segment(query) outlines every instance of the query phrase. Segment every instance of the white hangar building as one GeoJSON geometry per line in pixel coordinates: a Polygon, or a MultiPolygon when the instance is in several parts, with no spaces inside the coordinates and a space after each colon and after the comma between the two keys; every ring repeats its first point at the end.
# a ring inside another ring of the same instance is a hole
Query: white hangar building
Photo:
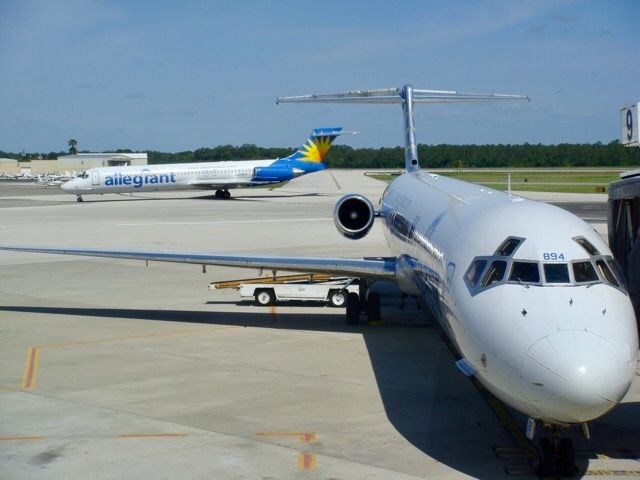
{"type": "Polygon", "coordinates": [[[77,153],[79,154],[60,156],[57,160],[60,171],[79,171],[94,168],[113,166],[122,166],[147,165],[148,162],[147,153],[77,153]]]}

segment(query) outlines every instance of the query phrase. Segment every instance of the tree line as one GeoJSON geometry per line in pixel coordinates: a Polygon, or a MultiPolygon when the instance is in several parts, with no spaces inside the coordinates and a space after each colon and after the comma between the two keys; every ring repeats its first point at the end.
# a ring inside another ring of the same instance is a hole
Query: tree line
{"type": "MultiPolygon", "coordinates": [[[[432,168],[475,168],[506,167],[513,168],[548,167],[624,167],[640,165],[640,148],[626,148],[617,140],[606,144],[598,143],[590,144],[561,144],[555,145],[531,144],[513,145],[507,144],[485,145],[419,145],[418,150],[422,165],[432,168]]],[[[244,160],[282,158],[295,152],[296,148],[267,148],[249,144],[239,146],[225,145],[180,152],[136,151],[136,153],[148,153],[148,164],[181,163],[232,160],[244,160]]],[[[332,146],[326,158],[327,164],[334,168],[372,168],[395,169],[404,168],[404,151],[403,147],[354,148],[343,145],[332,146]]],[[[0,158],[27,159],[54,159],[68,152],[28,153],[14,153],[0,151],[0,158]]],[[[117,149],[116,153],[134,153],[131,149],[117,149]]]]}

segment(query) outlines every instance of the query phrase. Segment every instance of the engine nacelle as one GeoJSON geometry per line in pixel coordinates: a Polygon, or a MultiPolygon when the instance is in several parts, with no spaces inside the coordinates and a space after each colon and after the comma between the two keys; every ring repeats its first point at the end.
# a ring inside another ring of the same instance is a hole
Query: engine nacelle
{"type": "Polygon", "coordinates": [[[354,240],[362,238],[368,233],[372,226],[376,215],[374,207],[370,200],[362,195],[354,194],[349,194],[341,198],[336,204],[334,210],[334,220],[336,227],[341,234],[346,237],[354,240]]]}
{"type": "Polygon", "coordinates": [[[258,167],[254,168],[253,181],[260,181],[277,182],[289,180],[296,176],[296,175],[292,169],[288,167],[274,167],[269,166],[265,167],[258,167]]]}

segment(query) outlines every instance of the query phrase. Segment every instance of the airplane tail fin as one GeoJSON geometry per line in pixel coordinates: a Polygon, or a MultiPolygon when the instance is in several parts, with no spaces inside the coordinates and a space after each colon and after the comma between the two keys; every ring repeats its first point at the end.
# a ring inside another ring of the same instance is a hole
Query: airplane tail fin
{"type": "Polygon", "coordinates": [[[282,160],[294,160],[303,162],[322,163],[333,142],[337,136],[348,134],[354,134],[357,132],[351,132],[343,131],[342,127],[332,127],[328,128],[318,128],[314,129],[309,137],[303,145],[293,154],[282,160]]]}

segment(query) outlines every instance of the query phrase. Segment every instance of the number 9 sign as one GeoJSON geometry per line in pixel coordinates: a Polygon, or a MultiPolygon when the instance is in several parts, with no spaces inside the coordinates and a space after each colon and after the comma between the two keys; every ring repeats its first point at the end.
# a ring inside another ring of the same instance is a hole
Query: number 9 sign
{"type": "Polygon", "coordinates": [[[639,104],[635,104],[631,106],[621,109],[622,137],[622,143],[625,145],[638,145],[638,114],[639,104]]]}

